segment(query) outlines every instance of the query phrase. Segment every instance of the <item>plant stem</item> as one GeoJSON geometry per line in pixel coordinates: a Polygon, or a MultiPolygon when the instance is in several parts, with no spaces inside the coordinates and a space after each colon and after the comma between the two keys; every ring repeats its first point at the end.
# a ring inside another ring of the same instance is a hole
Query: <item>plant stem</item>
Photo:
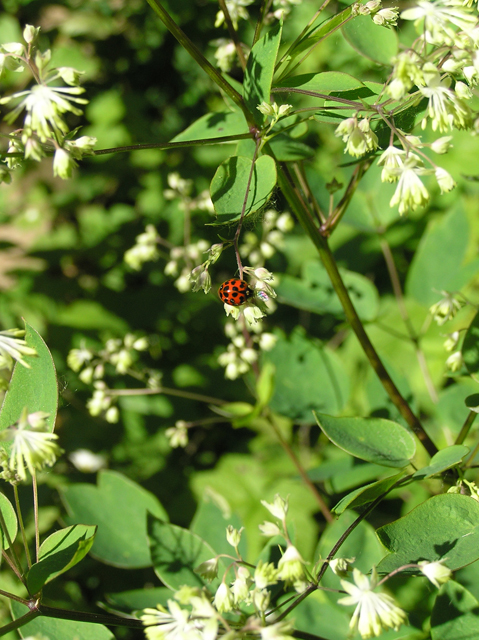
{"type": "Polygon", "coordinates": [[[24,615],[20,617],[8,624],[0,628],[0,637],[5,635],[21,627],[29,622],[35,618],[39,615],[39,611],[29,611],[24,615]]]}
{"type": "Polygon", "coordinates": [[[434,403],[438,403],[438,396],[430,375],[425,357],[419,343],[419,339],[411,322],[408,311],[405,304],[399,277],[394,259],[388,242],[382,237],[380,241],[381,248],[386,264],[395,296],[401,316],[405,325],[410,338],[414,345],[418,362],[430,397],[434,403]]]}
{"type": "Polygon", "coordinates": [[[245,105],[242,97],[226,80],[212,64],[208,61],[197,47],[174,21],[158,0],[147,0],[148,3],[155,12],[160,18],[172,35],[176,38],[179,43],[191,56],[219,88],[223,90],[239,107],[242,110],[249,125],[254,128],[255,124],[251,115],[245,105]]]}
{"type": "Polygon", "coordinates": [[[467,436],[471,427],[477,416],[477,412],[474,411],[470,411],[455,441],[455,444],[462,444],[467,436]]]}
{"type": "Polygon", "coordinates": [[[227,401],[191,392],[174,389],[170,388],[163,387],[155,389],[108,389],[107,395],[112,396],[124,396],[147,395],[151,395],[162,394],[180,397],[216,405],[222,405],[227,403],[227,401]]]}
{"type": "Polygon", "coordinates": [[[299,194],[288,170],[283,164],[278,164],[278,181],[284,195],[306,232],[314,243],[342,306],[347,319],[358,339],[364,352],[390,398],[408,424],[431,456],[436,453],[437,449],[408,404],[399,391],[389,375],[370,340],[354,307],[326,239],[322,236],[305,204],[299,194]]]}
{"type": "MultiPolygon", "coordinates": [[[[104,149],[92,151],[94,156],[116,153],[152,149],[168,150],[169,149],[184,148],[194,146],[200,146],[213,145],[223,143],[234,142],[245,139],[251,139],[251,133],[245,133],[243,134],[237,134],[226,136],[196,140],[164,143],[144,143],[104,149]]],[[[0,157],[12,157],[16,156],[21,157],[21,153],[15,154],[12,153],[8,154],[4,154],[0,157]]]]}
{"type": "Polygon", "coordinates": [[[301,463],[287,441],[282,435],[274,419],[273,415],[269,412],[268,420],[276,436],[282,447],[289,457],[295,466],[303,481],[314,497],[325,519],[329,523],[333,521],[333,518],[329,509],[316,487],[307,474],[301,463]]]}
{"type": "Polygon", "coordinates": [[[33,501],[34,513],[35,544],[35,548],[36,554],[35,553],[36,562],[38,562],[39,558],[40,537],[39,536],[39,525],[38,502],[38,488],[36,475],[35,471],[32,475],[33,501]]]}
{"type": "Polygon", "coordinates": [[[225,22],[227,26],[229,34],[235,46],[239,61],[241,67],[243,71],[246,69],[246,61],[243,50],[241,46],[241,42],[239,41],[238,34],[233,25],[225,0],[218,0],[218,3],[224,15],[225,22]]]}
{"type": "Polygon", "coordinates": [[[16,485],[14,485],[14,492],[16,511],[20,529],[22,534],[22,538],[28,567],[30,568],[32,565],[31,558],[26,538],[25,530],[22,513],[21,511],[18,493],[18,489],[16,485]]]}

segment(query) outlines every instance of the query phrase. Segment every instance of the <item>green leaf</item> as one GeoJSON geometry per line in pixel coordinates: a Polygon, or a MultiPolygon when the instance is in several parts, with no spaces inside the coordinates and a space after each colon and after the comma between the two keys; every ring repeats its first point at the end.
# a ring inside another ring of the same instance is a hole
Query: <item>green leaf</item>
{"type": "Polygon", "coordinates": [[[306,632],[307,636],[313,638],[317,636],[329,640],[344,640],[348,637],[350,617],[350,612],[344,607],[335,604],[329,600],[327,595],[319,590],[312,593],[297,606],[294,608],[294,616],[295,630],[306,632]]]}
{"type": "Polygon", "coordinates": [[[171,599],[173,595],[171,590],[165,587],[155,587],[153,588],[143,588],[114,593],[106,593],[106,599],[111,608],[118,611],[123,611],[131,615],[131,612],[146,608],[154,608],[159,604],[166,607],[168,599],[171,599]]]}
{"type": "Polygon", "coordinates": [[[275,368],[271,363],[266,361],[262,367],[256,385],[256,392],[258,400],[258,403],[262,408],[268,405],[274,392],[275,378],[275,368]]]}
{"type": "MultiPolygon", "coordinates": [[[[208,585],[195,570],[202,562],[216,557],[216,551],[197,535],[176,525],[172,525],[149,515],[148,520],[148,532],[150,543],[151,555],[154,571],[164,585],[171,589],[176,590],[185,585],[193,587],[202,587],[208,585]]],[[[218,586],[220,580],[216,579],[211,584],[213,589],[218,586]]],[[[220,560],[219,575],[222,571],[220,560]]]]}
{"type": "Polygon", "coordinates": [[[253,116],[255,121],[261,126],[264,121],[264,116],[257,108],[263,101],[270,104],[270,95],[276,59],[281,39],[282,27],[282,21],[280,21],[263,37],[254,45],[249,55],[245,75],[243,87],[243,95],[245,102],[253,116]]]}
{"type": "MultiPolygon", "coordinates": [[[[418,506],[405,516],[377,530],[377,534],[382,543],[391,552],[379,563],[378,572],[387,573],[406,564],[415,563],[421,560],[434,561],[447,558],[447,566],[452,570],[456,570],[479,559],[479,503],[467,496],[456,494],[441,494],[433,497],[418,506]]],[[[405,570],[410,573],[417,573],[417,569],[405,570]]]]}
{"type": "Polygon", "coordinates": [[[295,420],[313,422],[313,410],[335,413],[341,411],[347,401],[349,394],[349,386],[348,377],[339,358],[334,352],[307,338],[301,330],[297,330],[288,338],[280,336],[274,348],[264,355],[264,359],[272,363],[276,369],[274,393],[270,405],[272,410],[295,420]]]}
{"type": "Polygon", "coordinates": [[[465,398],[465,404],[467,408],[476,413],[479,413],[479,394],[475,393],[470,395],[465,398]]]}
{"type": "MultiPolygon", "coordinates": [[[[304,74],[287,78],[278,83],[277,87],[291,87],[309,91],[314,91],[323,94],[341,93],[347,91],[362,89],[366,89],[366,86],[361,81],[346,73],[334,71],[327,72],[304,74]]],[[[367,96],[371,93],[368,89],[367,96]]]]}
{"type": "Polygon", "coordinates": [[[398,48],[398,39],[395,31],[375,24],[372,20],[370,16],[356,16],[354,19],[343,25],[342,30],[345,37],[352,47],[361,55],[379,64],[388,65],[392,64],[392,58],[397,54],[398,48]]]}
{"type": "MultiPolygon", "coordinates": [[[[344,317],[344,311],[325,269],[318,260],[305,262],[302,268],[302,279],[286,275],[280,275],[280,281],[276,288],[277,293],[281,302],[305,310],[320,314],[330,313],[340,317],[344,317]]],[[[346,287],[360,318],[369,321],[375,319],[379,306],[379,296],[376,288],[370,280],[357,273],[339,269],[346,287]]]]}
{"type": "MultiPolygon", "coordinates": [[[[210,495],[206,494],[204,498],[200,502],[190,527],[190,531],[198,536],[213,548],[216,554],[226,554],[231,555],[234,551],[227,541],[226,536],[226,526],[231,525],[239,531],[243,524],[237,514],[230,513],[229,504],[227,513],[212,499],[210,490],[210,495]]],[[[243,530],[239,548],[243,558],[247,557],[246,540],[246,532],[243,530]]]]}
{"type": "Polygon", "coordinates": [[[465,365],[469,373],[473,375],[477,374],[479,371],[479,313],[477,313],[471,322],[466,332],[462,347],[462,353],[465,365]]]}
{"type": "Polygon", "coordinates": [[[431,617],[431,640],[476,640],[479,636],[479,603],[469,591],[455,581],[451,580],[442,586],[436,598],[431,617]]]}
{"type": "MultiPolygon", "coordinates": [[[[246,157],[238,156],[232,156],[223,162],[218,168],[211,182],[210,191],[216,214],[218,218],[216,224],[227,224],[239,221],[245,198],[248,182],[252,167],[252,161],[246,157]]],[[[256,160],[252,174],[244,216],[247,217],[264,206],[268,201],[276,184],[277,175],[275,162],[271,157],[265,155],[256,160]]]]}
{"type": "MultiPolygon", "coordinates": [[[[56,373],[52,357],[45,343],[41,337],[29,324],[25,323],[26,332],[25,339],[28,346],[36,350],[37,356],[27,357],[26,360],[30,366],[29,370],[17,362],[14,368],[9,389],[6,393],[0,413],[0,432],[15,423],[19,419],[23,409],[27,408],[28,413],[42,411],[49,414],[46,420],[49,430],[53,432],[55,424],[58,402],[58,391],[56,373]]],[[[11,445],[8,441],[1,444],[8,451],[11,445]]]]}
{"type": "MultiPolygon", "coordinates": [[[[108,628],[101,624],[81,622],[72,620],[66,620],[42,616],[38,616],[32,621],[21,627],[21,634],[23,638],[31,637],[46,638],[50,640],[116,640],[108,628]]],[[[10,601],[10,605],[12,613],[13,619],[17,619],[30,611],[27,606],[15,601],[10,601]]]]}
{"type": "MultiPolygon", "coordinates": [[[[18,523],[15,509],[6,496],[2,493],[0,493],[0,509],[10,540],[14,543],[18,530],[18,523]]],[[[10,546],[3,530],[3,525],[0,529],[0,548],[6,550],[10,546]]]]}
{"type": "Polygon", "coordinates": [[[77,484],[68,486],[62,490],[62,498],[69,515],[66,519],[68,523],[87,523],[99,526],[91,554],[105,563],[124,568],[139,568],[151,566],[151,561],[148,543],[146,524],[146,514],[149,512],[166,520],[167,514],[155,496],[121,474],[113,471],[101,471],[98,478],[98,487],[90,484],[77,484]]]}
{"type": "Polygon", "coordinates": [[[406,292],[413,297],[421,304],[427,307],[438,301],[442,297],[440,291],[445,290],[452,291],[460,289],[476,274],[479,268],[479,260],[463,265],[467,255],[467,251],[470,235],[470,226],[465,212],[460,205],[437,220],[429,223],[420,243],[409,270],[406,283],[406,292]]]}
{"type": "Polygon", "coordinates": [[[469,452],[469,447],[462,445],[452,445],[441,450],[432,457],[429,465],[415,472],[413,478],[418,479],[422,479],[436,475],[460,463],[469,452]]]}
{"type": "Polygon", "coordinates": [[[268,141],[275,158],[279,162],[289,162],[303,160],[314,156],[315,152],[312,148],[305,144],[296,140],[293,140],[289,135],[281,134],[268,141]]]}
{"type": "Polygon", "coordinates": [[[388,491],[402,476],[404,474],[400,473],[389,477],[360,488],[350,493],[340,500],[331,511],[339,515],[343,513],[348,508],[353,509],[372,502],[381,495],[388,491]]]}
{"type": "Polygon", "coordinates": [[[379,418],[372,418],[350,417],[338,418],[323,414],[314,413],[318,424],[328,438],[339,447],[352,455],[364,460],[388,467],[401,468],[407,466],[415,453],[416,448],[414,436],[404,427],[392,421],[379,418]]]}
{"type": "Polygon", "coordinates": [[[180,142],[191,141],[243,134],[248,132],[248,127],[242,111],[225,111],[227,112],[210,113],[203,116],[197,120],[186,129],[171,140],[171,142],[180,142]]]}
{"type": "Polygon", "coordinates": [[[81,561],[92,547],[96,530],[96,526],[74,525],[55,532],[44,541],[40,547],[38,562],[32,566],[27,575],[27,585],[30,593],[38,593],[43,586],[81,561]]]}

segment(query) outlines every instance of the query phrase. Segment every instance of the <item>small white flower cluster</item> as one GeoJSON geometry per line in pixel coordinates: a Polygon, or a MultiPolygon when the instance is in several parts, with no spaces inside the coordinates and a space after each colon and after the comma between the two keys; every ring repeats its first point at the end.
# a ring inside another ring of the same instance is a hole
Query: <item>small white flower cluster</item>
{"type": "Polygon", "coordinates": [[[147,371],[143,373],[136,371],[134,367],[139,352],[147,350],[149,346],[148,339],[144,337],[138,337],[132,334],[128,334],[122,339],[110,339],[106,341],[104,348],[96,351],[83,345],[79,348],[72,349],[67,356],[67,364],[71,369],[79,374],[79,378],[87,385],[93,384],[94,390],[92,397],[87,403],[87,408],[92,416],[103,415],[109,423],[118,423],[119,413],[116,403],[116,398],[103,379],[107,371],[108,366],[112,366],[118,375],[133,374],[137,380],[148,376],[148,385],[153,388],[159,385],[158,373],[147,371]]]}
{"type": "Polygon", "coordinates": [[[188,443],[188,424],[183,420],[177,420],[174,427],[166,429],[165,434],[168,439],[171,448],[184,448],[188,443]]]}
{"type": "Polygon", "coordinates": [[[217,48],[214,55],[218,68],[222,71],[226,73],[230,72],[235,65],[237,52],[233,41],[224,38],[220,38],[210,42],[209,44],[217,48]]]}
{"type": "Polygon", "coordinates": [[[175,172],[169,174],[167,178],[168,188],[163,191],[164,197],[168,200],[180,199],[181,203],[180,205],[185,212],[200,211],[204,211],[214,215],[214,206],[207,189],[194,198],[190,197],[193,187],[193,181],[191,180],[182,178],[179,173],[175,172]]]}
{"type": "Polygon", "coordinates": [[[258,360],[258,351],[253,347],[258,346],[261,351],[269,351],[275,346],[277,339],[276,335],[263,331],[262,322],[255,322],[250,327],[251,332],[248,336],[249,343],[247,344],[245,337],[236,324],[232,322],[227,322],[225,326],[225,334],[231,341],[226,351],[220,354],[218,358],[218,363],[225,368],[225,378],[233,380],[246,373],[250,370],[252,364],[258,360]]]}
{"type": "MultiPolygon", "coordinates": [[[[231,562],[212,600],[207,590],[185,586],[175,593],[174,600],[168,600],[168,610],[158,604],[157,609],[145,609],[141,618],[146,628],[145,633],[149,640],[213,640],[230,635],[235,638],[257,638],[261,640],[293,640],[291,621],[276,621],[270,610],[271,592],[270,588],[281,580],[288,586],[292,586],[299,591],[304,591],[307,575],[304,561],[289,540],[286,528],[285,518],[288,503],[277,496],[273,504],[263,503],[266,508],[276,511],[278,500],[282,502],[284,515],[279,526],[273,525],[286,540],[287,548],[277,565],[260,561],[254,569],[243,561],[238,549],[241,539],[242,529],[238,530],[230,525],[226,530],[226,539],[237,555],[224,555],[231,562]],[[244,605],[253,608],[253,613],[246,619],[241,609],[244,605]],[[234,570],[234,580],[228,580],[228,572],[234,570]]],[[[203,562],[195,571],[210,582],[217,577],[220,566],[218,556],[203,562]]]]}
{"type": "MultiPolygon", "coordinates": [[[[9,43],[0,45],[0,78],[5,70],[19,71],[29,68],[36,83],[30,88],[0,99],[0,104],[7,104],[14,100],[19,103],[4,118],[9,123],[14,123],[22,111],[26,112],[22,129],[11,135],[6,164],[9,170],[16,168],[20,163],[19,158],[28,158],[39,161],[46,156],[49,149],[54,148],[53,172],[55,176],[65,179],[70,178],[78,160],[92,154],[96,139],[85,135],[76,139],[66,138],[70,132],[63,115],[69,112],[81,116],[83,111],[76,105],[85,105],[88,101],[79,97],[85,90],[78,85],[81,73],[71,67],[48,68],[51,57],[50,49],[44,52],[35,51],[34,43],[40,30],[28,25],[24,29],[23,35],[26,45],[21,43],[9,43]],[[68,86],[51,86],[59,80],[68,86]]],[[[5,165],[0,172],[0,180],[10,182],[10,176],[5,165]]]]}
{"type": "Polygon", "coordinates": [[[201,288],[205,290],[205,294],[209,291],[208,286],[211,287],[211,281],[203,278],[200,285],[199,282],[201,273],[206,273],[209,278],[206,265],[208,261],[192,269],[192,264],[197,264],[200,260],[203,254],[212,249],[206,240],[200,240],[185,246],[173,247],[170,251],[170,259],[166,265],[164,271],[165,274],[176,278],[174,283],[176,288],[182,293],[192,290],[197,291],[201,288]]]}
{"type": "MultiPolygon", "coordinates": [[[[250,17],[246,7],[252,4],[255,0],[226,0],[226,7],[235,30],[237,30],[239,20],[246,20],[250,17]]],[[[217,28],[225,23],[225,17],[223,11],[221,10],[217,13],[214,26],[217,28]]]]}
{"type": "Polygon", "coordinates": [[[31,367],[24,358],[24,356],[35,356],[36,352],[34,348],[29,347],[23,337],[26,331],[19,329],[11,329],[0,331],[0,369],[6,369],[11,372],[15,361],[27,368],[31,367]]]}
{"type": "Polygon", "coordinates": [[[276,102],[268,103],[264,101],[256,107],[264,115],[270,118],[269,129],[270,129],[282,118],[286,117],[292,112],[293,106],[289,104],[285,104],[279,105],[276,102]]]}
{"type": "Polygon", "coordinates": [[[252,231],[248,231],[244,234],[243,243],[240,247],[240,253],[242,257],[247,257],[251,265],[255,268],[264,266],[265,260],[270,260],[277,250],[281,250],[284,245],[284,234],[290,231],[294,228],[294,221],[291,215],[286,212],[279,214],[274,209],[269,209],[263,215],[260,229],[261,233],[261,238],[252,231]]]}
{"type": "MultiPolygon", "coordinates": [[[[442,326],[447,322],[455,317],[464,304],[464,301],[459,299],[455,294],[445,291],[441,291],[443,298],[438,302],[431,306],[429,310],[438,326],[442,326]]],[[[460,370],[464,363],[462,354],[460,349],[457,349],[460,335],[457,330],[447,336],[444,346],[447,352],[451,352],[446,361],[446,365],[449,370],[454,373],[460,370]]]]}
{"type": "Polygon", "coordinates": [[[355,6],[356,10],[359,15],[371,15],[374,23],[380,26],[390,27],[396,25],[398,17],[399,11],[396,7],[382,8],[381,0],[371,0],[363,5],[359,4],[355,6]]]}
{"type": "Polygon", "coordinates": [[[133,269],[139,271],[145,262],[158,260],[159,257],[158,244],[159,237],[154,226],[149,223],[146,228],[144,233],[137,236],[135,240],[135,245],[125,252],[124,257],[125,262],[133,269]]]}
{"type": "Polygon", "coordinates": [[[291,11],[293,7],[298,5],[302,3],[302,0],[273,0],[272,6],[273,10],[265,16],[265,23],[271,22],[273,18],[279,20],[287,16],[291,11]]]}
{"type": "MultiPolygon", "coordinates": [[[[430,123],[433,131],[444,133],[454,129],[472,129],[479,132],[479,118],[474,122],[475,115],[469,103],[473,96],[472,88],[479,82],[479,23],[476,9],[472,7],[472,2],[459,2],[455,0],[418,0],[417,6],[403,11],[400,17],[405,20],[413,20],[420,34],[413,47],[399,53],[394,60],[394,69],[385,90],[392,100],[418,103],[425,98],[427,103],[421,125],[423,129],[430,123]]],[[[448,152],[451,137],[446,136],[428,144],[422,142],[420,137],[408,135],[388,122],[389,115],[384,112],[381,118],[391,129],[393,134],[390,145],[381,155],[378,163],[383,165],[382,181],[399,182],[390,203],[391,207],[398,206],[401,215],[429,203],[430,195],[420,177],[434,174],[441,193],[450,192],[456,183],[448,172],[434,163],[421,149],[426,147],[439,154],[448,152]],[[394,145],[393,136],[398,139],[398,146],[394,145]]],[[[346,145],[345,151],[356,158],[377,150],[378,140],[371,126],[371,118],[378,118],[377,109],[374,115],[360,119],[358,115],[345,119],[337,128],[335,133],[346,145]]],[[[371,0],[363,5],[355,5],[355,12],[363,15],[372,14],[374,22],[389,26],[396,23],[397,9],[380,9],[380,0],[371,0]]]]}

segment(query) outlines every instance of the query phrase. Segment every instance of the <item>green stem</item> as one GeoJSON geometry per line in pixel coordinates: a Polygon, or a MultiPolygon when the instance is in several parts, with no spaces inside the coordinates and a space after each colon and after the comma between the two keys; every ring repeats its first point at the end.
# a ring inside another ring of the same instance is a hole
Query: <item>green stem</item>
{"type": "Polygon", "coordinates": [[[347,319],[360,343],[362,348],[385,390],[403,417],[431,456],[437,453],[437,449],[406,401],[403,397],[390,377],[370,340],[354,307],[326,239],[322,236],[305,204],[298,194],[291,176],[287,168],[279,163],[278,170],[278,181],[284,195],[306,232],[314,243],[345,313],[347,319]]]}
{"type": "Polygon", "coordinates": [[[27,563],[29,568],[31,568],[32,564],[31,558],[26,537],[25,528],[19,500],[18,489],[17,485],[13,486],[14,491],[15,503],[18,521],[22,536],[27,563]]]}
{"type": "MultiPolygon", "coordinates": [[[[167,150],[179,148],[184,148],[194,146],[204,146],[238,141],[252,138],[250,133],[237,134],[226,136],[196,140],[178,142],[160,143],[151,143],[130,145],[119,147],[96,150],[92,154],[96,156],[115,153],[152,149],[167,150]]],[[[2,154],[2,158],[6,157],[21,156],[21,153],[11,154],[2,154]]]]}
{"type": "Polygon", "coordinates": [[[156,395],[161,394],[179,397],[221,406],[219,405],[227,404],[227,401],[204,395],[186,391],[163,387],[159,388],[153,389],[108,389],[106,393],[110,396],[125,396],[148,395],[156,395]]]}
{"type": "Polygon", "coordinates": [[[245,105],[242,96],[234,89],[211,63],[205,58],[201,52],[174,21],[163,7],[158,0],[147,0],[151,7],[160,18],[166,27],[179,43],[191,56],[220,89],[221,89],[236,103],[243,112],[248,123],[252,127],[256,127],[252,117],[245,105]]]}
{"type": "Polygon", "coordinates": [[[143,629],[144,626],[141,620],[136,619],[95,613],[66,610],[56,608],[43,605],[38,605],[37,611],[43,616],[52,618],[70,620],[100,624],[111,626],[120,626],[132,628],[143,629]]]}
{"type": "Polygon", "coordinates": [[[469,432],[469,431],[477,416],[477,412],[473,411],[470,411],[455,441],[455,444],[463,444],[463,443],[469,432]]]}
{"type": "Polygon", "coordinates": [[[35,618],[39,615],[39,611],[29,611],[29,612],[6,625],[0,628],[0,636],[3,636],[21,627],[29,622],[35,618]]]}

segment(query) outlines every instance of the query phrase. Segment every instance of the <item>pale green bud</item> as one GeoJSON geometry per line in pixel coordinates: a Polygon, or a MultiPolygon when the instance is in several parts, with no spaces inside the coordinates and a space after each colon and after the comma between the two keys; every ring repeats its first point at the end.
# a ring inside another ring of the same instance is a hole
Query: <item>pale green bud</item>
{"type": "Polygon", "coordinates": [[[227,541],[232,547],[236,549],[240,543],[243,527],[239,530],[235,529],[232,525],[228,525],[226,529],[226,535],[227,541]]]}
{"type": "Polygon", "coordinates": [[[443,560],[433,562],[421,561],[418,564],[422,573],[439,589],[441,586],[452,578],[452,573],[450,569],[442,564],[446,559],[441,559],[443,560]]]}
{"type": "Polygon", "coordinates": [[[31,44],[37,37],[40,31],[40,27],[36,28],[31,25],[27,24],[24,29],[23,34],[24,41],[28,43],[26,44],[31,44]]]}

